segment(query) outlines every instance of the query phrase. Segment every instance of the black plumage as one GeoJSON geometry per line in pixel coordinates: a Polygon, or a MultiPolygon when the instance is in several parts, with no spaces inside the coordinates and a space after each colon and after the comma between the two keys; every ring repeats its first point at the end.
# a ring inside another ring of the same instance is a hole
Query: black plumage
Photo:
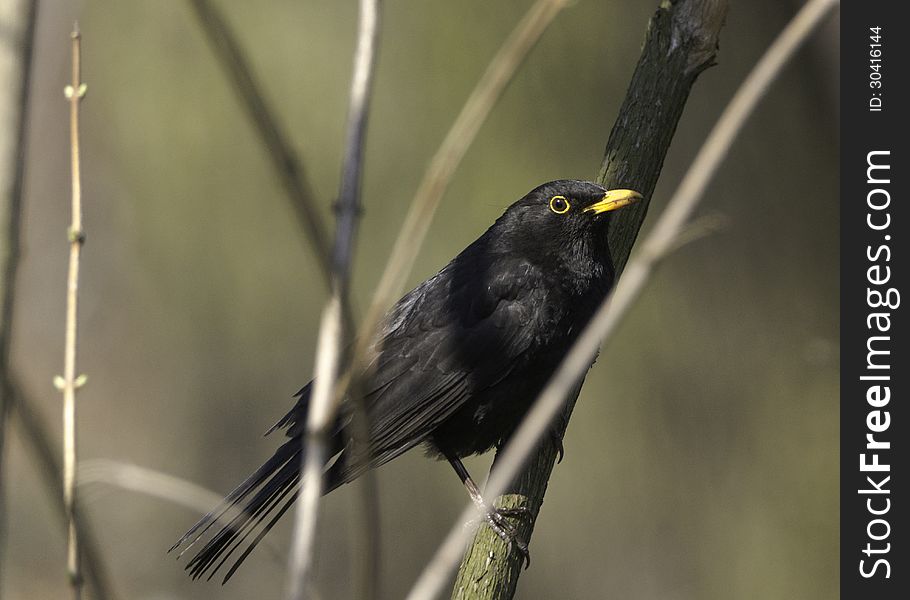
{"type": "MultiPolygon", "coordinates": [[[[347,430],[351,420],[351,403],[343,404],[332,435],[333,459],[326,471],[326,493],[418,445],[424,444],[429,454],[449,460],[477,503],[483,500],[459,459],[501,445],[512,432],[614,282],[614,270],[606,237],[611,211],[633,202],[641,196],[629,190],[607,190],[593,183],[561,179],[539,186],[507,209],[488,230],[435,275],[404,296],[387,314],[376,340],[378,353],[362,388],[368,416],[370,459],[353,460],[347,430]]],[[[234,506],[242,507],[198,552],[187,566],[193,577],[211,576],[246,544],[225,576],[226,580],[296,498],[311,382],[298,393],[298,402],[272,429],[285,428],[288,439],[270,459],[228,495],[223,504],[201,519],[173,548],[197,541],[234,506]]],[[[488,521],[500,535],[511,538],[515,531],[494,511],[488,521]]]]}

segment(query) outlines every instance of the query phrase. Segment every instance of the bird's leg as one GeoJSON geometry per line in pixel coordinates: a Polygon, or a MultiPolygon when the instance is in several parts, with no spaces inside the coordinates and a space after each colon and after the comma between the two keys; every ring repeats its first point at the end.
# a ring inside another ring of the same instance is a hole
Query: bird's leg
{"type": "Polygon", "coordinates": [[[484,500],[478,487],[459,458],[449,455],[445,455],[466,488],[472,500],[482,512],[486,523],[507,545],[510,550],[514,545],[522,556],[527,568],[530,564],[530,556],[527,543],[521,537],[513,524],[506,517],[527,517],[530,513],[529,509],[524,506],[512,508],[501,508],[493,506],[484,500]]]}
{"type": "Polygon", "coordinates": [[[513,517],[522,517],[529,515],[529,508],[522,506],[511,508],[496,508],[488,505],[483,498],[479,488],[473,480],[461,461],[456,457],[447,456],[447,458],[455,470],[462,482],[465,486],[473,502],[479,507],[483,509],[487,512],[498,512],[504,516],[513,517]]]}

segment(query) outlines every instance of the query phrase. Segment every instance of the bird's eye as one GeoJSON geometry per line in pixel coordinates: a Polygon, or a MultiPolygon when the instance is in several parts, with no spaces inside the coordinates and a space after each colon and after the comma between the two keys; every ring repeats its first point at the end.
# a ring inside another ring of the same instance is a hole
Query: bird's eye
{"type": "Polygon", "coordinates": [[[559,195],[550,198],[549,206],[552,211],[557,214],[563,214],[569,211],[570,207],[570,204],[566,198],[566,197],[559,195]]]}

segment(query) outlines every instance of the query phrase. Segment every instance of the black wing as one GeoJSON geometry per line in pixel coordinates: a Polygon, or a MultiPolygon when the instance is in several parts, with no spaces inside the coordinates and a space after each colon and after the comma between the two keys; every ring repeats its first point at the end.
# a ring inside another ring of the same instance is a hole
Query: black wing
{"type": "Polygon", "coordinates": [[[425,440],[439,424],[470,401],[474,395],[495,384],[524,362],[528,353],[539,340],[537,297],[543,290],[535,267],[519,259],[502,257],[481,265],[470,257],[471,247],[438,274],[401,299],[387,319],[380,340],[381,347],[366,400],[370,419],[371,466],[378,466],[425,440]]]}

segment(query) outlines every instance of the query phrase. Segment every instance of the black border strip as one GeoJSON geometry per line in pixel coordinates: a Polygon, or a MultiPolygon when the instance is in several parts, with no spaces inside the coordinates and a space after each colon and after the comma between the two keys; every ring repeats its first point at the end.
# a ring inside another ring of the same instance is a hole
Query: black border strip
{"type": "Polygon", "coordinates": [[[899,16],[897,1],[843,1],[841,9],[841,552],[841,596],[845,599],[910,599],[906,526],[907,498],[894,488],[908,486],[905,452],[909,366],[905,350],[908,335],[901,292],[907,291],[907,238],[910,234],[907,218],[907,155],[910,109],[906,80],[910,60],[908,23],[899,16]]]}

